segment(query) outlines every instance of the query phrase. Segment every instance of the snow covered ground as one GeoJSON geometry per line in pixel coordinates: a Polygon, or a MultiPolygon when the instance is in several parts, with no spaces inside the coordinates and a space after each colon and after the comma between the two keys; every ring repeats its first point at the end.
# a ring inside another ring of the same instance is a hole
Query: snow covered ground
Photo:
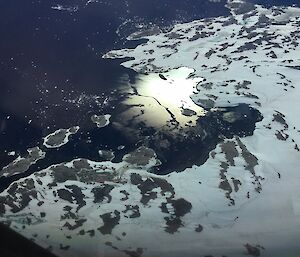
{"type": "Polygon", "coordinates": [[[299,170],[300,118],[298,120],[300,91],[299,79],[300,55],[299,39],[300,35],[300,9],[291,7],[267,9],[234,0],[228,3],[232,16],[201,20],[176,25],[172,31],[149,36],[147,42],[134,49],[114,50],[104,55],[104,58],[117,58],[134,57],[122,64],[141,73],[158,73],[167,75],[170,71],[186,66],[194,71],[187,79],[202,78],[197,85],[197,92],[191,93],[195,104],[211,109],[246,103],[259,110],[265,118],[257,124],[253,136],[239,138],[225,139],[211,152],[207,161],[201,167],[195,166],[179,173],[174,172],[164,176],[153,175],[146,171],[159,162],[149,149],[140,154],[132,153],[129,164],[125,157],[121,163],[100,162],[78,159],[67,163],[55,165],[14,183],[0,195],[0,221],[8,223],[13,229],[62,256],[191,256],[298,256],[300,252],[299,242],[300,232],[300,194],[299,189],[300,175],[299,170]],[[140,165],[133,165],[132,160],[136,161],[140,165]],[[204,106],[209,100],[210,106],[204,106]]]}

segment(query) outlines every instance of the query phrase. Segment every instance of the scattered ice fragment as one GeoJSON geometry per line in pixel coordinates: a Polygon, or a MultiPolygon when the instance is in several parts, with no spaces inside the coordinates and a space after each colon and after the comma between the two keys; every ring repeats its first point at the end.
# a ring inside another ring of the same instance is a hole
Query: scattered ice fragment
{"type": "Polygon", "coordinates": [[[98,152],[100,157],[104,160],[107,161],[112,161],[115,157],[114,153],[112,152],[114,151],[103,150],[99,150],[98,152]]]}
{"type": "Polygon", "coordinates": [[[9,154],[7,155],[11,156],[15,156],[16,152],[14,151],[12,151],[7,153],[9,154]]]}
{"type": "Polygon", "coordinates": [[[117,150],[121,150],[125,148],[125,146],[123,145],[121,145],[117,147],[117,150]]]}
{"type": "Polygon", "coordinates": [[[61,11],[74,12],[78,11],[78,6],[64,6],[59,4],[55,6],[50,7],[52,8],[50,9],[61,11]]]}

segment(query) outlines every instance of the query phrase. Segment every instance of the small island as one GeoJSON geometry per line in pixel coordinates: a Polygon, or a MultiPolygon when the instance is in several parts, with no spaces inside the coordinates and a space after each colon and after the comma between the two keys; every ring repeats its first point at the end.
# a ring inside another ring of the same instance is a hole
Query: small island
{"type": "Polygon", "coordinates": [[[72,135],[77,133],[79,129],[79,126],[75,126],[67,129],[60,129],[48,135],[44,138],[44,142],[43,145],[48,148],[58,148],[68,143],[70,135],[72,135]]]}

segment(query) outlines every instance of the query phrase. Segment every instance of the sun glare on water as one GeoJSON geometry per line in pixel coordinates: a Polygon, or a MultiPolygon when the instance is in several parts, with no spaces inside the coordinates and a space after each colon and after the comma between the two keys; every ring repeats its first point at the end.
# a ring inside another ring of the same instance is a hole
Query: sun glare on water
{"type": "Polygon", "coordinates": [[[190,97],[194,93],[196,85],[204,79],[202,78],[189,78],[189,75],[194,72],[194,70],[186,67],[183,67],[161,74],[154,73],[146,75],[140,75],[134,87],[138,93],[138,94],[131,96],[126,100],[125,104],[133,107],[125,114],[136,118],[136,120],[145,122],[147,125],[158,128],[165,128],[170,125],[170,122],[175,118],[180,127],[192,126],[196,124],[197,119],[205,114],[205,112],[203,108],[195,104],[190,97]]]}

